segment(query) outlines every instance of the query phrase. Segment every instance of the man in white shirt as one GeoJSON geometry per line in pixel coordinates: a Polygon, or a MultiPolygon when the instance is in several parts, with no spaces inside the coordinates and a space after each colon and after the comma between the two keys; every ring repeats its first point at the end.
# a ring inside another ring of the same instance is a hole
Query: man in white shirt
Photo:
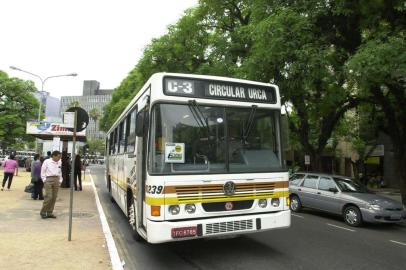
{"type": "Polygon", "coordinates": [[[56,218],[56,216],[52,213],[54,209],[55,204],[59,187],[62,180],[61,163],[60,158],[61,160],[61,153],[58,151],[52,151],[51,158],[44,160],[41,169],[41,177],[44,183],[45,195],[43,205],[40,214],[43,219],[48,218],[56,218]]]}

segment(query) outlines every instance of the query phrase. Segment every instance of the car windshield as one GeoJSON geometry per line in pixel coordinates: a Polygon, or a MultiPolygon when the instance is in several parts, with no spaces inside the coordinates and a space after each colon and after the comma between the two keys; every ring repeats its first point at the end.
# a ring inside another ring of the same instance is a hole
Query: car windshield
{"type": "Polygon", "coordinates": [[[274,110],[266,110],[253,108],[231,108],[204,106],[193,103],[187,105],[167,104],[158,104],[154,106],[152,114],[152,123],[149,158],[149,171],[155,174],[206,173],[264,172],[282,170],[282,164],[280,158],[280,150],[278,122],[278,112],[274,110]]]}
{"type": "Polygon", "coordinates": [[[364,193],[368,193],[368,191],[366,187],[350,179],[334,177],[335,178],[333,178],[343,193],[344,192],[349,192],[364,193]]]}

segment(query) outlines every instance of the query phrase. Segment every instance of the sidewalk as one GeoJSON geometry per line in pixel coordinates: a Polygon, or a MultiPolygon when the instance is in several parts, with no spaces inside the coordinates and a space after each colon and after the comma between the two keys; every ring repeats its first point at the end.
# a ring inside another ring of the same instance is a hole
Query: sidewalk
{"type": "Polygon", "coordinates": [[[390,198],[399,202],[402,202],[400,191],[399,189],[387,188],[375,188],[377,189],[371,188],[367,188],[378,195],[381,195],[390,198]]]}
{"type": "MultiPolygon", "coordinates": [[[[45,270],[82,269],[90,270],[97,269],[103,270],[112,269],[96,205],[93,191],[87,176],[86,182],[83,182],[83,192],[74,192],[73,218],[72,241],[68,242],[69,204],[70,189],[59,189],[58,197],[55,207],[54,214],[58,217],[54,219],[41,219],[39,212],[42,206],[42,201],[30,199],[31,194],[24,192],[24,188],[30,181],[29,173],[19,171],[19,176],[15,176],[10,191],[0,191],[0,269],[14,270],[37,269],[45,270]]],[[[3,180],[3,171],[0,176],[3,180]]]]}
{"type": "Polygon", "coordinates": [[[399,189],[391,188],[367,188],[372,191],[380,194],[393,195],[400,195],[400,191],[399,189]]]}

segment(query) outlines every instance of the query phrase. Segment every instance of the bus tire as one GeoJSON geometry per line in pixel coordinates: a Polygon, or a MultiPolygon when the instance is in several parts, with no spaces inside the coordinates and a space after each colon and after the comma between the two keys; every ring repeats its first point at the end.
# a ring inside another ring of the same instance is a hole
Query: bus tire
{"type": "Polygon", "coordinates": [[[107,185],[108,192],[111,193],[111,181],[110,176],[108,176],[107,185]]]}
{"type": "Polygon", "coordinates": [[[136,217],[135,208],[135,203],[133,198],[132,197],[129,201],[128,210],[128,219],[132,232],[132,236],[134,240],[138,242],[142,240],[142,237],[138,234],[137,229],[136,217]]]}

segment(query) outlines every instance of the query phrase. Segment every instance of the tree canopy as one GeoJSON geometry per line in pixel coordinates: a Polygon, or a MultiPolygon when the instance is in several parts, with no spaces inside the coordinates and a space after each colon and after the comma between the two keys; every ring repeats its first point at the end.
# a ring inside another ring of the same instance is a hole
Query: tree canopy
{"type": "Polygon", "coordinates": [[[340,0],[331,1],[313,0],[306,1],[292,0],[228,0],[222,1],[200,0],[197,7],[187,11],[177,23],[169,27],[166,34],[153,40],[145,49],[142,58],[114,92],[112,101],[107,106],[101,122],[103,129],[107,130],[139,89],[153,73],[166,71],[213,75],[221,75],[274,83],[279,85],[283,102],[292,106],[292,112],[288,114],[290,130],[299,143],[301,151],[312,156],[313,169],[320,169],[320,157],[331,144],[332,139],[350,129],[352,124],[343,122],[348,114],[362,104],[368,111],[371,107],[382,120],[377,128],[390,136],[395,147],[398,167],[402,175],[404,202],[406,202],[405,113],[405,88],[406,84],[405,63],[406,7],[401,0],[386,1],[340,0]]]}
{"type": "Polygon", "coordinates": [[[32,136],[26,135],[26,121],[37,118],[37,115],[39,104],[37,100],[33,94],[36,89],[33,82],[29,81],[25,81],[17,78],[10,78],[5,72],[0,71],[0,140],[1,148],[5,149],[15,144],[21,144],[21,142],[28,142],[33,140],[32,136]]]}

